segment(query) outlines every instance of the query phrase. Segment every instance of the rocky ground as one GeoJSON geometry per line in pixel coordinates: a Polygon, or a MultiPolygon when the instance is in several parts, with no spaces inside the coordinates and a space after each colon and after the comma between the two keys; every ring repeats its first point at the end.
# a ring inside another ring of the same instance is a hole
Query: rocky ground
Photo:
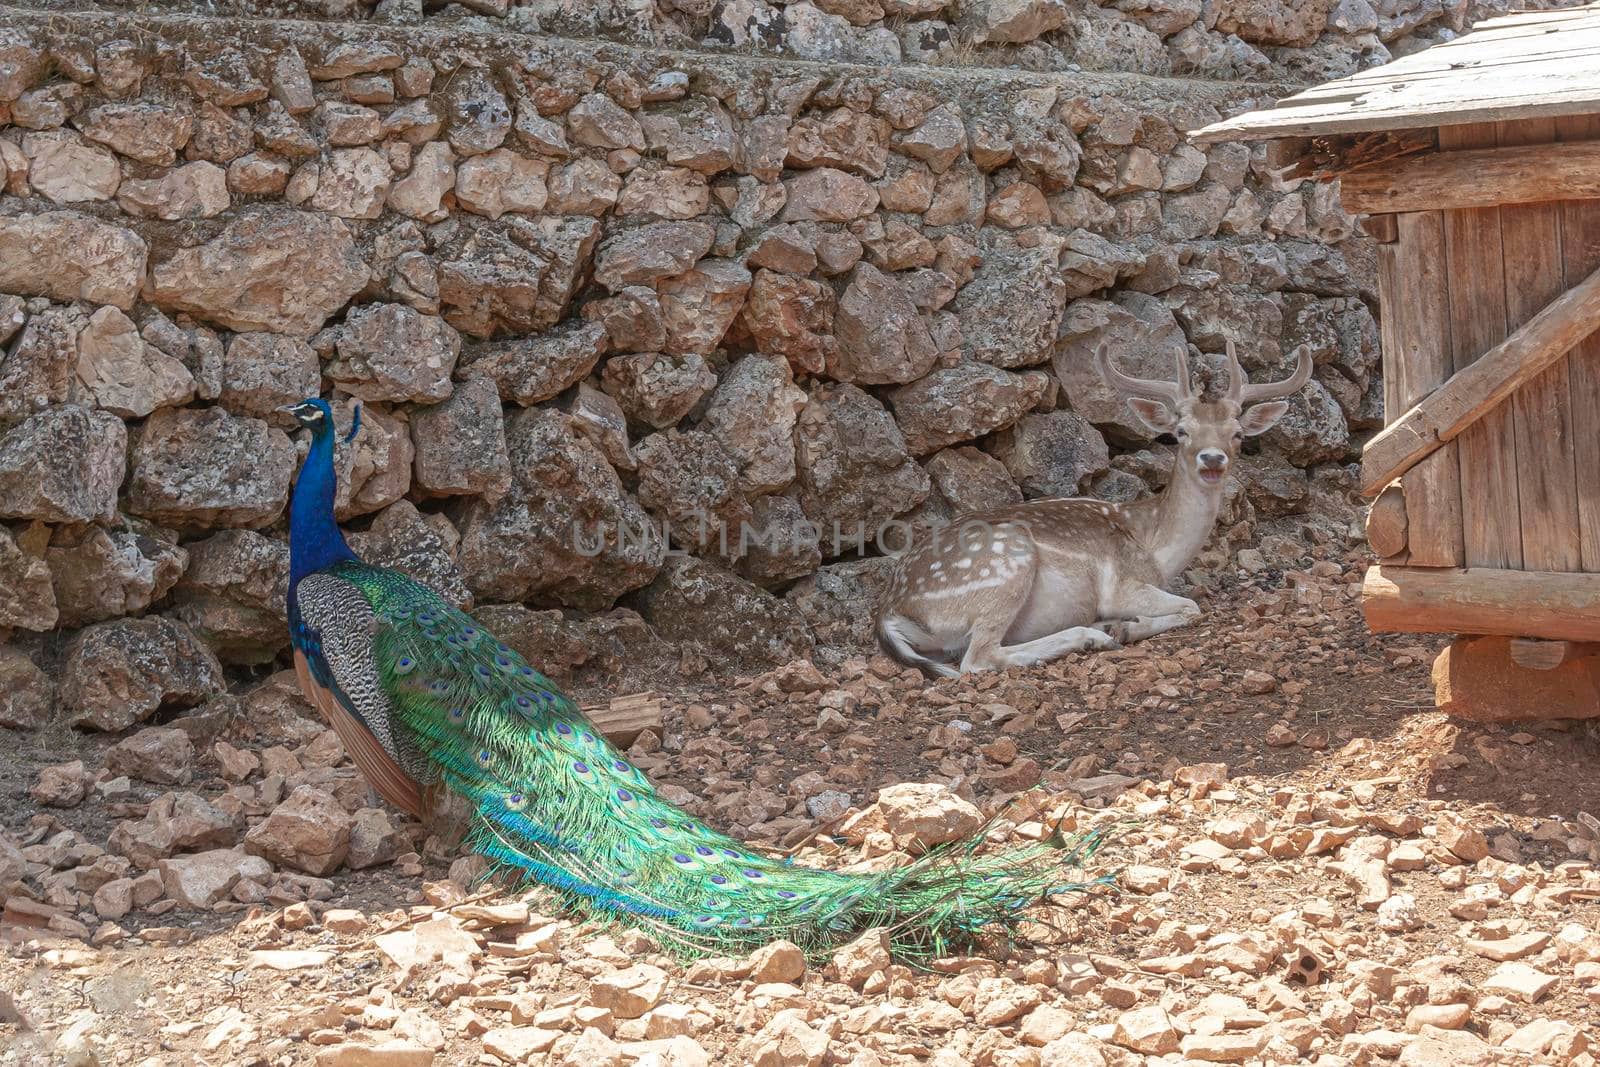
{"type": "Polygon", "coordinates": [[[417,1065],[434,1064],[928,1064],[1012,1067],[1188,1062],[1593,1063],[1600,1005],[1600,775],[1600,731],[1582,723],[1488,726],[1451,722],[1429,709],[1428,670],[1436,640],[1369,635],[1356,607],[1361,559],[1322,552],[1304,571],[1239,570],[1207,592],[1202,625],[1123,650],[1007,674],[931,684],[881,659],[856,658],[825,674],[803,662],[752,679],[679,678],[662,736],[645,733],[631,755],[691,809],[718,825],[817,865],[888,864],[998,812],[993,841],[1037,838],[1047,823],[1122,827],[1095,862],[1117,885],[1041,916],[1028,944],[937,961],[927,974],[891,964],[875,934],[810,964],[783,943],[744,958],[675,963],[638,935],[573,927],[538,896],[473,885],[474,865],[373,804],[331,733],[320,730],[280,675],[242,699],[240,715],[194,714],[114,739],[53,733],[7,735],[15,755],[0,781],[9,833],[0,837],[7,970],[0,974],[0,1064],[417,1065]]]}

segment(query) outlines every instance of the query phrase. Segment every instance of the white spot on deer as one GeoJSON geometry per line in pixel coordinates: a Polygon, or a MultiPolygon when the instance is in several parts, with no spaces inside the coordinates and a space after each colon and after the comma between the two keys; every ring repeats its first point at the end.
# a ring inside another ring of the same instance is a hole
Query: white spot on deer
{"type": "Polygon", "coordinates": [[[972,567],[973,563],[973,559],[969,557],[962,557],[955,561],[954,566],[960,569],[968,569],[972,567]]]}
{"type": "Polygon", "coordinates": [[[937,572],[943,569],[943,562],[935,560],[928,565],[928,570],[932,572],[937,572]]]}

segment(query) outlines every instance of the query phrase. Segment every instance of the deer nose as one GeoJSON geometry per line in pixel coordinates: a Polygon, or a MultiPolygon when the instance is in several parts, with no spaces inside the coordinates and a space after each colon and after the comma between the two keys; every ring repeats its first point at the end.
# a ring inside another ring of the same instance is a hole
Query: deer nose
{"type": "Polygon", "coordinates": [[[1210,470],[1220,470],[1226,467],[1228,460],[1226,453],[1220,450],[1212,449],[1206,449],[1198,453],[1197,460],[1201,469],[1210,470]]]}

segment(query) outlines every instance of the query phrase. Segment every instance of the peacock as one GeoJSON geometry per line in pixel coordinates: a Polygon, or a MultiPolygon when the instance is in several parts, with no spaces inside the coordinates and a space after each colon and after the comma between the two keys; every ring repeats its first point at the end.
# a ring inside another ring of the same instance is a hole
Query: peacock
{"type": "MultiPolygon", "coordinates": [[[[290,508],[291,569],[288,614],[295,668],[304,693],[334,729],[358,768],[381,797],[413,816],[427,820],[442,788],[469,814],[463,845],[489,859],[491,872],[506,870],[549,889],[577,918],[615,921],[644,930],[666,949],[688,955],[742,953],[782,937],[818,956],[871,928],[887,929],[892,950],[908,961],[949,954],[993,933],[1014,934],[1031,905],[1105,881],[1065,881],[1098,846],[1098,836],[1055,833],[1046,841],[998,853],[979,852],[980,834],[961,844],[945,846],[894,870],[865,874],[819,870],[756,851],[661,798],[642,772],[608,742],[567,697],[512,649],[426,586],[397,571],[363,563],[348,546],[334,518],[336,429],[329,403],[315,397],[283,408],[312,433],[290,508]]],[[[359,408],[346,440],[359,430],[359,408]]]]}

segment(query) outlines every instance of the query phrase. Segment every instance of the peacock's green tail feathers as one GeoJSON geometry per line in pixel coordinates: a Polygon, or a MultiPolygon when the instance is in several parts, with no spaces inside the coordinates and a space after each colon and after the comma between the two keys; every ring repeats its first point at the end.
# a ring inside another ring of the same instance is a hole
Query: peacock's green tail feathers
{"type": "Polygon", "coordinates": [[[978,851],[982,834],[883,873],[851,874],[809,868],[758,852],[708,826],[660,797],[646,777],[600,735],[573,703],[508,647],[425,587],[393,571],[345,562],[332,570],[358,588],[374,612],[372,654],[399,728],[443,784],[466,801],[476,815],[466,841],[477,853],[553,890],[584,917],[620,919],[645,929],[663,945],[688,954],[741,952],[782,937],[817,955],[872,927],[887,928],[895,950],[908,959],[948,954],[995,925],[1014,932],[1030,905],[1101,882],[1064,881],[1063,872],[1087,859],[1100,844],[1098,835],[1056,840],[996,853],[978,851]]]}

